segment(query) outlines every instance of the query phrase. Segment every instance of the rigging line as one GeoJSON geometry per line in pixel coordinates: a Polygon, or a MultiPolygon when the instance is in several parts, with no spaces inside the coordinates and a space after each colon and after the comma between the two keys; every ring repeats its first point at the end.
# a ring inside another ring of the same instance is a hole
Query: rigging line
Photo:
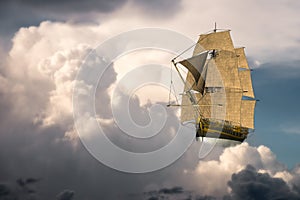
{"type": "Polygon", "coordinates": [[[170,67],[171,76],[170,74],[171,80],[169,94],[169,105],[171,105],[171,102],[172,88],[173,90],[176,102],[176,104],[180,104],[179,103],[176,93],[177,95],[173,81],[173,67],[171,63],[171,69],[170,67]]]}
{"type": "Polygon", "coordinates": [[[189,88],[185,91],[191,91],[196,84],[196,81],[193,82],[192,86],[188,86],[190,85],[186,80],[186,85],[185,83],[186,87],[187,87],[189,88]]]}
{"type": "MultiPolygon", "coordinates": [[[[174,59],[170,62],[172,62],[180,77],[184,84],[186,83],[184,80],[184,79],[181,74],[176,64],[178,63],[175,63],[174,59]]],[[[194,107],[194,116],[197,121],[198,118],[198,116],[199,114],[202,119],[202,116],[199,109],[198,109],[194,107]]],[[[191,94],[190,95],[190,91],[187,92],[189,95],[188,94],[189,98],[193,98],[191,94]]]]}
{"type": "MultiPolygon", "coordinates": [[[[194,108],[194,109],[198,115],[199,114],[202,118],[203,117],[201,113],[199,108],[194,108]]],[[[187,89],[187,92],[191,92],[192,89],[195,84],[195,81],[192,86],[188,91],[187,89]]],[[[196,104],[200,103],[199,102],[203,97],[202,98],[198,100],[196,104]]],[[[199,116],[195,116],[196,118],[199,116]]],[[[187,87],[188,87],[188,86],[187,85],[187,87]]],[[[193,105],[193,104],[192,103],[192,105],[193,105]]]]}
{"type": "Polygon", "coordinates": [[[197,104],[199,104],[201,100],[205,97],[206,93],[204,90],[204,93],[201,97],[200,99],[199,97],[199,101],[198,99],[197,104]]]}
{"type": "Polygon", "coordinates": [[[177,95],[174,84],[172,84],[173,88],[172,86],[174,94],[176,101],[177,104],[179,104],[179,103],[176,93],[177,95]]]}
{"type": "Polygon", "coordinates": [[[171,63],[170,74],[171,72],[170,77],[171,81],[169,91],[169,106],[171,103],[171,88],[173,83],[172,78],[172,65],[171,63]]]}
{"type": "Polygon", "coordinates": [[[196,43],[194,44],[188,48],[178,55],[172,59],[173,61],[186,52],[196,45],[198,43],[196,43]]]}
{"type": "MultiPolygon", "coordinates": [[[[195,112],[194,111],[194,116],[197,121],[198,117],[199,115],[201,119],[203,116],[201,113],[199,108],[194,106],[193,107],[193,108],[195,112]]],[[[192,105],[194,105],[193,103],[192,105]]],[[[191,103],[192,103],[192,102],[191,101],[191,103]]]]}

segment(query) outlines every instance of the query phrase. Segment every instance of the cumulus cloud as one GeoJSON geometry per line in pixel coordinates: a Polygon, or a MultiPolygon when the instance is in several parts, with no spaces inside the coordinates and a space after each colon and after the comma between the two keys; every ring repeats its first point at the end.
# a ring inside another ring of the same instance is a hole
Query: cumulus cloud
{"type": "MultiPolygon", "coordinates": [[[[72,131],[73,125],[71,105],[73,81],[82,59],[90,50],[94,42],[106,34],[102,29],[98,30],[94,27],[85,26],[84,34],[82,34],[81,25],[75,26],[59,23],[44,22],[38,27],[22,28],[15,36],[13,42],[2,78],[1,93],[4,98],[0,100],[1,105],[8,105],[9,110],[3,110],[1,114],[5,120],[1,121],[0,160],[4,164],[0,166],[1,177],[5,180],[11,180],[14,176],[32,174],[44,178],[46,187],[40,187],[43,198],[50,199],[63,188],[74,188],[75,191],[80,191],[77,198],[86,198],[91,197],[95,198],[114,199],[118,194],[112,192],[115,187],[121,188],[119,193],[123,194],[137,189],[141,190],[146,184],[140,184],[139,177],[134,177],[124,174],[119,174],[101,165],[91,157],[80,143],[74,149],[73,142],[64,139],[72,131]],[[132,187],[126,183],[130,178],[133,182],[132,187]],[[94,187],[96,184],[101,188],[101,193],[98,193],[99,189],[94,187]],[[107,186],[112,189],[104,190],[107,186]]],[[[107,71],[108,77],[99,87],[98,95],[102,97],[102,101],[99,106],[107,105],[109,101],[107,88],[116,80],[116,74],[112,67],[107,71]]],[[[136,98],[132,103],[134,108],[141,108],[138,102],[136,98]]],[[[157,181],[158,177],[147,176],[147,179],[153,179],[157,181]]],[[[107,118],[112,116],[104,113],[101,117],[107,118]]],[[[107,132],[119,132],[119,130],[113,129],[107,132]]],[[[145,115],[148,113],[137,112],[138,115],[145,115]]],[[[172,119],[178,120],[173,112],[172,119]]],[[[156,139],[158,144],[163,140],[156,139]]],[[[110,124],[105,128],[113,128],[110,124]]],[[[24,179],[19,183],[24,185],[24,179]]],[[[148,144],[149,148],[154,148],[148,144]]],[[[142,108],[146,112],[146,108],[142,108]]]]}
{"type": "Polygon", "coordinates": [[[31,120],[32,123],[40,123],[47,125],[56,123],[70,128],[73,124],[71,106],[72,108],[72,89],[74,85],[75,77],[79,67],[81,66],[83,59],[91,49],[91,45],[100,37],[101,33],[96,33],[87,26],[84,34],[78,33],[82,31],[79,25],[77,29],[67,24],[44,22],[38,27],[22,28],[16,35],[13,40],[13,45],[7,58],[0,81],[2,82],[1,87],[1,93],[4,99],[15,99],[12,106],[8,106],[12,110],[11,114],[18,116],[18,119],[22,119],[26,121],[31,120]]]}
{"type": "Polygon", "coordinates": [[[198,181],[195,181],[198,188],[205,194],[210,195],[218,194],[225,195],[228,191],[227,184],[232,174],[237,172],[241,170],[246,166],[250,164],[258,169],[263,169],[267,171],[274,176],[277,172],[286,170],[282,164],[277,161],[275,156],[270,150],[270,149],[264,146],[254,147],[251,146],[247,143],[243,143],[232,147],[225,148],[224,150],[216,160],[200,160],[195,172],[190,175],[195,176],[198,181]]]}
{"type": "MultiPolygon", "coordinates": [[[[299,184],[298,180],[299,174],[295,173],[295,170],[289,170],[277,160],[273,152],[265,146],[253,147],[246,143],[242,143],[233,147],[227,147],[219,154],[217,159],[212,159],[200,160],[194,170],[189,170],[185,171],[185,178],[182,179],[185,187],[196,193],[198,190],[200,194],[210,196],[219,199],[229,194],[233,195],[235,193],[234,189],[238,190],[242,188],[234,188],[237,184],[234,174],[238,174],[244,170],[245,170],[246,166],[251,165],[255,172],[255,174],[265,174],[264,176],[268,177],[273,180],[279,180],[278,184],[282,184],[282,188],[288,188],[284,190],[288,196],[290,191],[293,195],[298,187],[294,186],[299,184]],[[231,181],[229,185],[226,184],[231,181]]],[[[258,179],[253,178],[253,182],[258,181],[254,184],[261,184],[258,179]]]]}
{"type": "Polygon", "coordinates": [[[87,46],[83,46],[79,45],[79,46],[69,51],[62,51],[57,52],[52,56],[42,61],[39,65],[39,69],[41,73],[41,76],[45,76],[49,78],[53,82],[55,86],[54,90],[50,91],[49,96],[49,103],[45,112],[46,116],[43,123],[46,125],[53,124],[60,124],[64,125],[68,124],[72,124],[72,99],[71,99],[75,81],[77,71],[81,65],[84,57],[90,50],[87,46]]]}

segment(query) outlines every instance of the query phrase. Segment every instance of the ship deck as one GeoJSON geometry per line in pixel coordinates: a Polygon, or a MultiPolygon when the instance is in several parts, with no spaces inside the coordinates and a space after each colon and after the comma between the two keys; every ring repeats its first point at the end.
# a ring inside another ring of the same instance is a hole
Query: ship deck
{"type": "Polygon", "coordinates": [[[225,121],[226,122],[216,121],[212,121],[208,119],[203,119],[199,122],[196,133],[196,137],[205,137],[216,138],[233,140],[242,142],[246,139],[249,132],[248,128],[243,127],[235,125],[233,125],[225,121]]]}

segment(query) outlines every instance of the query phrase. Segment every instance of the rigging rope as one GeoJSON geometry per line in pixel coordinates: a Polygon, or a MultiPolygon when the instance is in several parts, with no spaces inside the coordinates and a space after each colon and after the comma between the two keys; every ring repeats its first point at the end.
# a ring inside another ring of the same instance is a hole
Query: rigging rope
{"type": "Polygon", "coordinates": [[[171,103],[171,88],[173,83],[172,76],[172,66],[171,64],[170,73],[171,73],[170,76],[171,84],[170,82],[169,95],[169,101],[168,105],[172,104],[171,103]]]}
{"type": "Polygon", "coordinates": [[[178,55],[171,60],[173,60],[177,59],[177,58],[189,50],[197,44],[196,42],[195,44],[194,44],[188,48],[178,55]]]}
{"type": "Polygon", "coordinates": [[[174,94],[176,102],[176,104],[179,104],[178,99],[176,93],[177,95],[174,84],[173,83],[173,66],[174,65],[170,64],[171,65],[170,72],[171,73],[170,76],[171,81],[169,91],[169,105],[171,105],[171,100],[172,88],[174,93],[174,94]]]}

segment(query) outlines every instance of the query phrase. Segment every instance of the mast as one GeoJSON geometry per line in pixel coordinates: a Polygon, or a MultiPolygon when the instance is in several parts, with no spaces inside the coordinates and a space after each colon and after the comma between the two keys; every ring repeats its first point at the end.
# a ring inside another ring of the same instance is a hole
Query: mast
{"type": "Polygon", "coordinates": [[[214,28],[214,32],[217,32],[217,25],[215,21],[215,23],[214,26],[215,24],[214,28]]]}

